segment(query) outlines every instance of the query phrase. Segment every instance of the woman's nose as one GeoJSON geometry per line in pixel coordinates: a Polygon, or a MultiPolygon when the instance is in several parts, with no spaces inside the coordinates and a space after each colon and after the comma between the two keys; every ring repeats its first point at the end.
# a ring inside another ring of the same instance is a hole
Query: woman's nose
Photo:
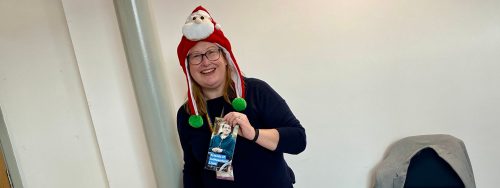
{"type": "Polygon", "coordinates": [[[209,61],[210,62],[206,56],[202,56],[201,63],[201,65],[209,65],[209,61]]]}

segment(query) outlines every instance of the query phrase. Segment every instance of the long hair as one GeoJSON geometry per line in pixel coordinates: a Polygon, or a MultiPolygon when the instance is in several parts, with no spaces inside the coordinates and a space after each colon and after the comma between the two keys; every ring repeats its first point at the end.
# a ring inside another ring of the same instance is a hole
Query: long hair
{"type": "MultiPolygon", "coordinates": [[[[203,93],[199,84],[191,78],[192,86],[192,91],[194,99],[198,108],[198,111],[199,115],[204,116],[208,113],[207,112],[206,102],[203,96],[203,93]]],[[[233,81],[232,82],[230,68],[227,64],[226,66],[225,77],[224,89],[223,96],[226,102],[230,104],[232,99],[236,98],[236,93],[233,81]]],[[[190,112],[186,104],[186,110],[189,115],[191,113],[190,112]]],[[[222,53],[222,54],[226,61],[227,61],[226,57],[224,53],[222,53]]],[[[191,74],[188,75],[191,76],[191,74]]]]}

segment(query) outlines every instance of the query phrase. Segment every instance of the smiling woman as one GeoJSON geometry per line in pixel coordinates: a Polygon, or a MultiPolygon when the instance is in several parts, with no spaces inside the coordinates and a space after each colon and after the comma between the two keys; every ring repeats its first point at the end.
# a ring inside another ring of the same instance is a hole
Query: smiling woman
{"type": "Polygon", "coordinates": [[[242,75],[229,41],[222,32],[220,25],[216,23],[206,9],[200,6],[189,15],[183,28],[183,36],[177,50],[180,65],[185,74],[188,86],[187,99],[184,105],[180,106],[177,115],[177,128],[184,156],[183,182],[185,188],[210,187],[226,188],[235,187],[245,188],[259,187],[291,188],[295,182],[295,175],[284,159],[284,153],[295,154],[301,153],[306,148],[306,139],[305,130],[293,114],[283,98],[264,81],[254,78],[249,78],[242,75]],[[212,127],[212,121],[219,113],[223,120],[220,131],[212,127]]]}

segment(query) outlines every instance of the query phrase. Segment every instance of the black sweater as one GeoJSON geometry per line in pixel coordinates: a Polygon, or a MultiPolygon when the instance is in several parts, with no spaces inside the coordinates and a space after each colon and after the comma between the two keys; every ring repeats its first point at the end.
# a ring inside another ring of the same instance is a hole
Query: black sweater
{"type": "MultiPolygon", "coordinates": [[[[246,114],[252,126],[258,129],[267,129],[274,128],[278,130],[279,134],[279,142],[275,151],[271,151],[253,142],[242,137],[238,137],[234,151],[233,161],[234,175],[234,181],[220,180],[216,179],[215,171],[204,170],[211,134],[206,118],[201,128],[193,128],[188,123],[189,114],[186,112],[185,105],[179,108],[177,116],[177,127],[184,156],[184,161],[183,180],[185,188],[227,188],[231,187],[244,188],[268,188],[290,188],[295,181],[294,173],[288,166],[283,157],[283,153],[296,154],[300,153],[306,148],[306,137],[305,130],[290,110],[284,99],[265,82],[254,78],[245,78],[246,96],[247,107],[242,113],[246,114]]],[[[207,106],[210,118],[214,120],[216,116],[219,116],[224,106],[224,115],[234,110],[231,105],[224,100],[223,97],[207,100],[207,106]]]]}

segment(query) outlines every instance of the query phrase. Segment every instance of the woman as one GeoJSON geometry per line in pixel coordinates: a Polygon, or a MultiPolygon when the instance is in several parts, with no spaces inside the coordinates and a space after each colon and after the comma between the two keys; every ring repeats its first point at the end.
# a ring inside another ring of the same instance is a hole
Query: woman
{"type": "Polygon", "coordinates": [[[224,35],[221,28],[202,6],[196,8],[188,18],[182,30],[183,36],[177,50],[179,61],[185,74],[188,85],[188,98],[186,103],[179,108],[177,116],[177,125],[180,141],[183,149],[184,159],[183,180],[185,188],[216,187],[257,187],[290,188],[295,181],[294,172],[288,167],[282,153],[296,154],[300,153],[306,148],[306,139],[305,130],[293,114],[284,100],[266,82],[253,78],[247,78],[242,76],[228,40],[224,35]],[[219,113],[229,125],[240,125],[232,162],[234,181],[218,180],[214,171],[204,169],[211,135],[213,131],[213,121],[219,113]]]}

